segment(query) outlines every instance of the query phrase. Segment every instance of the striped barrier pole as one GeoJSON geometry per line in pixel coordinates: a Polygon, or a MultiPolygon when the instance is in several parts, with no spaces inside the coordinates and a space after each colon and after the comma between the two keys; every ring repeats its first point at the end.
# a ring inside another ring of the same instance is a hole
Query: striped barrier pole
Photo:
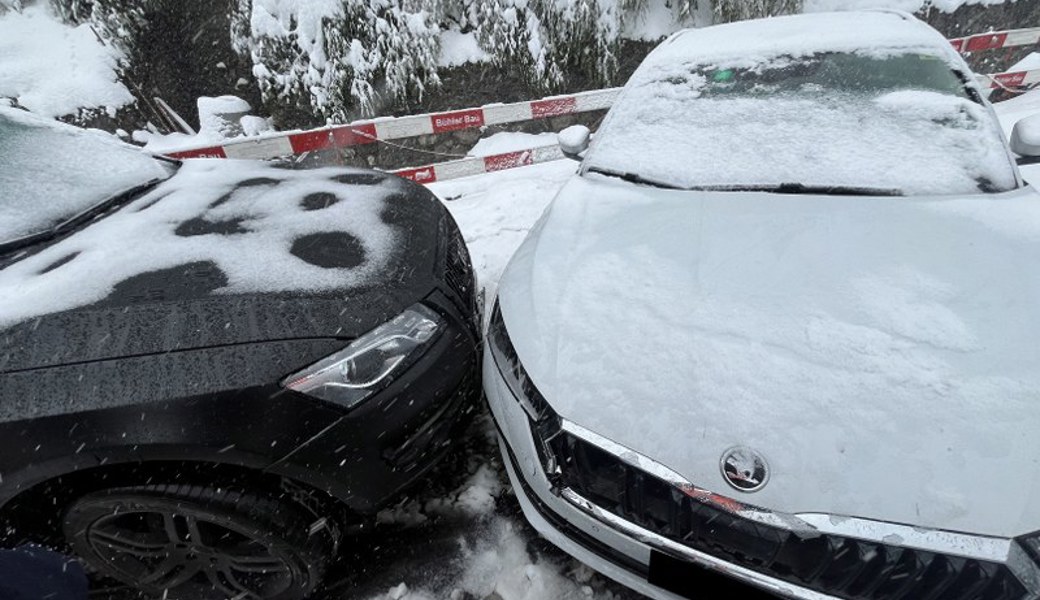
{"type": "Polygon", "coordinates": [[[348,125],[331,126],[305,131],[280,132],[247,138],[231,139],[217,145],[165,152],[167,156],[178,159],[195,158],[233,158],[268,159],[300,154],[311,151],[341,148],[391,140],[493,125],[521,122],[607,109],[613,104],[621,88],[611,88],[516,103],[487,105],[482,107],[402,117],[381,118],[355,122],[348,125]]]}

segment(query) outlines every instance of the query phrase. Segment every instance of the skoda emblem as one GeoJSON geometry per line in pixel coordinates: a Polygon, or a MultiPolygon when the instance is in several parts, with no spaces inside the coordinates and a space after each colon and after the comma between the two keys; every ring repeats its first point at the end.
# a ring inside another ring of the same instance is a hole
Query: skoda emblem
{"type": "Polygon", "coordinates": [[[729,449],[722,456],[720,465],[723,477],[729,485],[741,492],[750,493],[756,492],[765,486],[769,478],[769,467],[764,457],[752,449],[740,445],[729,449]]]}

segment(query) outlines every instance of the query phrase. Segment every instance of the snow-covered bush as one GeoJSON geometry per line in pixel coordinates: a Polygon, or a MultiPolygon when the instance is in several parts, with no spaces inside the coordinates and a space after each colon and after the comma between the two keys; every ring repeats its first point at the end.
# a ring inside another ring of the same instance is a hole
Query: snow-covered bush
{"type": "MultiPolygon", "coordinates": [[[[727,22],[802,12],[803,0],[712,0],[713,8],[713,13],[717,22],[727,22]]],[[[691,2],[696,3],[697,0],[683,0],[687,3],[691,2]]]]}
{"type": "Polygon", "coordinates": [[[291,104],[327,118],[338,119],[373,113],[382,102],[412,97],[420,99],[428,88],[439,84],[436,67],[440,31],[435,10],[438,4],[410,0],[241,0],[232,21],[233,44],[239,52],[249,54],[254,65],[253,72],[266,102],[291,104]]]}
{"type": "Polygon", "coordinates": [[[89,23],[106,44],[116,45],[129,56],[132,52],[137,41],[137,34],[145,23],[145,12],[150,5],[157,4],[158,0],[139,0],[135,2],[127,2],[123,0],[50,0],[51,5],[57,15],[64,21],[70,24],[89,23]]]}
{"type": "MultiPolygon", "coordinates": [[[[661,11],[661,0],[206,0],[215,2],[204,18],[225,18],[232,47],[250,66],[268,114],[287,116],[286,121],[343,120],[379,114],[423,99],[427,91],[440,85],[438,66],[442,31],[475,33],[481,47],[501,69],[525,74],[533,89],[549,92],[572,89],[575,77],[585,85],[617,85],[619,55],[625,32],[637,28],[650,9],[661,11]]],[[[101,38],[122,51],[125,77],[155,83],[151,77],[162,67],[161,54],[152,47],[167,25],[190,13],[182,0],[38,0],[49,3],[63,20],[71,24],[90,23],[101,38]]],[[[663,5],[671,8],[676,27],[799,11],[803,0],[667,0],[663,5]]],[[[0,8],[20,6],[26,0],[0,0],[0,8]]],[[[166,94],[171,85],[153,86],[166,94]]],[[[205,64],[205,56],[194,62],[205,64]]]]}
{"type": "Polygon", "coordinates": [[[22,0],[0,0],[0,16],[10,10],[19,11],[22,9],[22,0]]]}
{"type": "Polygon", "coordinates": [[[593,82],[606,83],[616,73],[618,48],[624,17],[638,13],[647,0],[468,0],[468,13],[474,15],[473,23],[481,43],[498,64],[524,67],[532,80],[547,88],[554,88],[564,83],[564,73],[577,71],[593,82]]]}

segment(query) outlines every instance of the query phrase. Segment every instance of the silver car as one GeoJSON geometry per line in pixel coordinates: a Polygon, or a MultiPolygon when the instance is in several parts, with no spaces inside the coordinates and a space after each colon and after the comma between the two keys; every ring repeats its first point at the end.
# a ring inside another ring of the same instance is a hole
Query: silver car
{"type": "Polygon", "coordinates": [[[809,599],[1037,599],[1040,577],[1040,196],[1023,182],[993,112],[965,62],[937,32],[905,13],[874,11],[794,16],[680,32],[656,49],[632,77],[586,153],[587,132],[570,130],[560,141],[584,161],[512,260],[503,277],[487,338],[483,377],[510,476],[526,516],[546,538],[599,571],[652,598],[697,598],[712,575],[722,574],[781,596],[809,599]]]}

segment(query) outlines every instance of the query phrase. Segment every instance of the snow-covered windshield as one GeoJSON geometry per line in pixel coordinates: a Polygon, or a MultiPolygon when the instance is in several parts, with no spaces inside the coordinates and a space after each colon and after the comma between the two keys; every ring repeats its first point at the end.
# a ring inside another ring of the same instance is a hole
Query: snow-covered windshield
{"type": "Polygon", "coordinates": [[[172,172],[171,168],[143,153],[98,132],[92,132],[41,120],[16,109],[0,108],[0,244],[40,233],[122,192],[150,181],[168,177],[172,172]]]}
{"type": "Polygon", "coordinates": [[[934,195],[1005,191],[1017,186],[1016,174],[1005,147],[999,126],[989,110],[971,97],[965,83],[943,58],[921,51],[818,53],[800,57],[783,56],[755,61],[742,60],[734,65],[651,61],[634,76],[604,124],[585,165],[591,169],[627,174],[672,187],[736,189],[787,185],[862,189],[902,195],[934,195]]]}

